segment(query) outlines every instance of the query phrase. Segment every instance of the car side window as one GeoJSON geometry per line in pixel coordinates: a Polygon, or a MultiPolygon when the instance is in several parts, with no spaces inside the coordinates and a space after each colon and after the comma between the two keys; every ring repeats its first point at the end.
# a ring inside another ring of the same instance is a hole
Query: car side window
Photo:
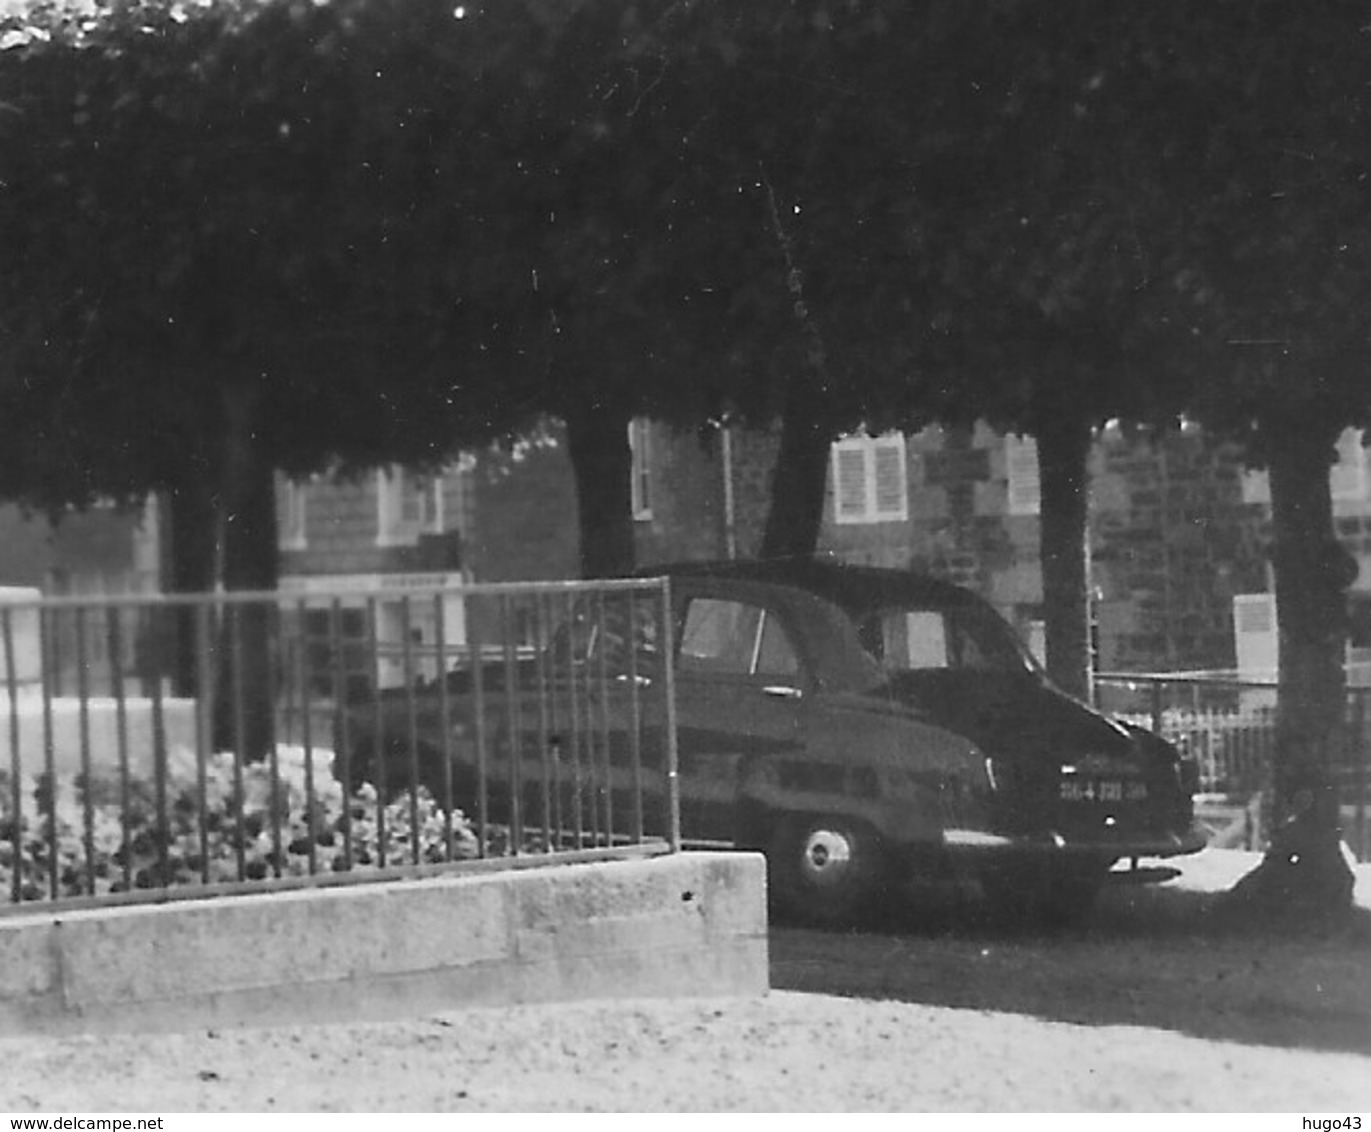
{"type": "Polygon", "coordinates": [[[682,671],[747,676],[755,675],[774,676],[794,674],[798,669],[798,658],[781,622],[760,607],[733,600],[710,598],[694,598],[688,604],[681,634],[679,666],[682,671]]]}
{"type": "Polygon", "coordinates": [[[680,666],[683,671],[741,674],[749,673],[762,611],[757,607],[738,602],[708,598],[695,598],[689,603],[682,632],[680,666]]]}
{"type": "Polygon", "coordinates": [[[757,675],[771,677],[790,676],[796,674],[799,668],[798,658],[782,623],[773,613],[765,613],[755,669],[757,675]]]}

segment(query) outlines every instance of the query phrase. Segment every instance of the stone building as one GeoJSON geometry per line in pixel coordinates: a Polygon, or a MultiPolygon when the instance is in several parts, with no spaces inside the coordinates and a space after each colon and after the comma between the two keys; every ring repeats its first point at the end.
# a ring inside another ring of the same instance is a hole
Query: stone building
{"type": "MultiPolygon", "coordinates": [[[[1237,447],[1213,441],[1194,425],[1159,435],[1103,429],[1092,450],[1088,529],[1097,668],[1102,671],[1225,671],[1236,667],[1234,606],[1269,611],[1264,633],[1275,641],[1270,606],[1270,509],[1265,474],[1246,470],[1237,447]]],[[[823,546],[840,558],[930,573],[971,587],[995,604],[1030,641],[1040,642],[1042,590],[1036,448],[1031,439],[1005,436],[981,426],[971,430],[929,429],[911,437],[861,438],[836,444],[823,546]],[[880,447],[885,446],[892,466],[904,468],[903,492],[876,484],[880,447]],[[843,481],[849,475],[865,475],[867,497],[888,499],[890,510],[842,506],[863,493],[843,481]],[[851,458],[844,471],[844,445],[873,450],[863,465],[851,458]]],[[[1339,537],[1361,566],[1353,599],[1371,601],[1371,479],[1359,434],[1349,429],[1340,442],[1338,463],[1329,470],[1339,537]]]]}
{"type": "MultiPolygon", "coordinates": [[[[1236,665],[1234,609],[1266,614],[1266,633],[1275,632],[1269,612],[1269,499],[1263,474],[1246,471],[1237,450],[1187,427],[1159,435],[1104,429],[1092,450],[1088,530],[1097,667],[1102,671],[1232,670],[1236,665]]],[[[394,468],[345,482],[282,486],[283,584],[296,587],[381,586],[399,594],[407,585],[572,578],[578,571],[576,489],[562,433],[555,422],[511,449],[477,453],[436,477],[421,478],[394,468]]],[[[819,550],[845,560],[926,572],[967,586],[987,597],[1032,644],[1041,645],[1042,590],[1038,543],[1039,494],[1034,443],[981,426],[965,430],[930,428],[914,435],[850,436],[833,445],[819,550]]],[[[771,434],[737,429],[684,433],[639,419],[629,431],[634,460],[632,500],[639,564],[756,555],[766,516],[777,442],[771,434]]],[[[1331,474],[1339,536],[1361,565],[1356,594],[1371,604],[1371,476],[1357,433],[1348,431],[1331,474]]],[[[464,628],[454,614],[447,639],[458,641],[464,628]]],[[[431,624],[416,631],[431,640],[431,624]]]]}

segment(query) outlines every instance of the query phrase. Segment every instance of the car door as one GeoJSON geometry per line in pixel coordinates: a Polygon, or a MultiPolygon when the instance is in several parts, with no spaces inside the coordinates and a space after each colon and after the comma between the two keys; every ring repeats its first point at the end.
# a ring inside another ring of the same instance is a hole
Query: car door
{"type": "Polygon", "coordinates": [[[682,833],[691,842],[731,842],[736,828],[736,804],[741,767],[750,759],[773,757],[802,744],[804,700],[808,682],[801,658],[781,611],[755,595],[704,591],[683,593],[680,608],[676,671],[682,833]]]}

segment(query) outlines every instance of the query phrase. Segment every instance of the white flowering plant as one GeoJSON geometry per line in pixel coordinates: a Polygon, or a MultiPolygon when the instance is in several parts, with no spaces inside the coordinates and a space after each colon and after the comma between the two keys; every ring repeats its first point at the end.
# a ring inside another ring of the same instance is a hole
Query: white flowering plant
{"type": "Polygon", "coordinates": [[[107,772],[86,780],[78,774],[28,780],[18,792],[10,776],[0,769],[0,900],[26,901],[231,881],[465,859],[478,855],[477,837],[462,810],[446,813],[424,788],[382,802],[369,784],[348,797],[330,774],[327,751],[308,758],[300,748],[279,747],[274,760],[238,764],[230,752],[210,756],[201,775],[192,752],[173,752],[160,779],[107,772]]]}

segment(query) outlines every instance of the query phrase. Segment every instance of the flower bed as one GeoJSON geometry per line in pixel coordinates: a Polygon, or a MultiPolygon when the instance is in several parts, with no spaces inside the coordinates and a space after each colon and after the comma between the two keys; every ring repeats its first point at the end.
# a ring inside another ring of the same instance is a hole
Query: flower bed
{"type": "Polygon", "coordinates": [[[182,751],[170,757],[163,784],[141,777],[122,782],[116,773],[93,777],[88,784],[78,775],[58,775],[54,797],[44,776],[25,783],[16,815],[12,780],[0,770],[0,900],[35,901],[54,896],[63,897],[347,870],[356,867],[440,862],[477,856],[477,839],[463,812],[454,809],[449,818],[427,792],[400,796],[379,807],[376,792],[367,786],[349,798],[328,772],[329,753],[316,751],[309,767],[301,748],[280,747],[274,772],[270,762],[235,765],[232,754],[221,753],[207,760],[202,786],[193,755],[182,751]],[[55,866],[49,813],[55,816],[55,866]]]}

